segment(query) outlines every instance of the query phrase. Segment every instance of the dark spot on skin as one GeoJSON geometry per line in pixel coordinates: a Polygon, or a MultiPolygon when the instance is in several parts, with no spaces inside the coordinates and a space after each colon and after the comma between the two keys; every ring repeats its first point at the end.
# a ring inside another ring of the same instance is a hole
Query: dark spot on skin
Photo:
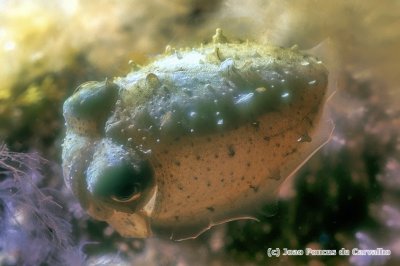
{"type": "Polygon", "coordinates": [[[233,145],[229,145],[228,148],[228,156],[230,157],[234,157],[235,155],[235,149],[233,145]]]}
{"type": "Polygon", "coordinates": [[[198,180],[198,177],[197,176],[193,176],[194,181],[195,180],[198,180]]]}
{"type": "Polygon", "coordinates": [[[173,174],[168,175],[172,178],[173,176],[173,174]]]}
{"type": "Polygon", "coordinates": [[[220,157],[218,156],[220,155],[216,154],[214,156],[216,159],[220,157]]]}
{"type": "Polygon", "coordinates": [[[311,118],[308,117],[310,116],[306,116],[305,118],[311,127],[313,127],[313,122],[311,118]]]}
{"type": "Polygon", "coordinates": [[[208,167],[205,169],[209,172],[211,169],[208,167]]]}
{"type": "Polygon", "coordinates": [[[247,167],[250,167],[251,164],[252,163],[248,162],[246,163],[247,167]]]}
{"type": "Polygon", "coordinates": [[[210,212],[214,212],[216,210],[212,207],[207,207],[206,209],[210,211],[210,212]]]}
{"type": "Polygon", "coordinates": [[[257,193],[259,189],[259,186],[248,185],[250,186],[248,187],[254,191],[254,193],[257,193]]]}
{"type": "Polygon", "coordinates": [[[290,155],[295,153],[297,150],[298,149],[294,148],[292,150],[284,154],[283,156],[286,157],[290,155]]]}
{"type": "Polygon", "coordinates": [[[260,122],[259,121],[255,121],[251,123],[252,127],[254,127],[256,130],[257,132],[259,130],[260,122]]]}
{"type": "Polygon", "coordinates": [[[276,147],[280,148],[278,147],[280,147],[280,143],[276,143],[276,147]]]}
{"type": "Polygon", "coordinates": [[[224,178],[220,179],[221,183],[222,183],[224,182],[224,178]]]}
{"type": "Polygon", "coordinates": [[[303,135],[302,134],[298,140],[300,142],[311,142],[312,140],[310,136],[309,136],[307,132],[306,131],[303,135]]]}
{"type": "Polygon", "coordinates": [[[242,182],[245,178],[243,175],[241,178],[242,182]]]}
{"type": "Polygon", "coordinates": [[[189,195],[188,194],[186,198],[189,199],[190,199],[191,196],[189,195]]]}
{"type": "Polygon", "coordinates": [[[211,185],[210,181],[209,183],[208,181],[207,186],[210,187],[211,185]]]}
{"type": "Polygon", "coordinates": [[[266,136],[263,138],[265,141],[270,141],[270,137],[266,136]]]}
{"type": "Polygon", "coordinates": [[[201,158],[201,156],[200,155],[196,155],[196,160],[200,160],[201,158]]]}
{"type": "Polygon", "coordinates": [[[281,179],[280,173],[279,169],[276,170],[271,172],[271,176],[270,174],[269,179],[272,179],[277,181],[281,179]]]}
{"type": "Polygon", "coordinates": [[[178,189],[182,191],[183,190],[183,186],[182,185],[178,185],[178,189]]]}
{"type": "Polygon", "coordinates": [[[176,160],[175,162],[174,160],[174,164],[178,166],[180,166],[181,162],[180,164],[180,161],[176,160]]]}

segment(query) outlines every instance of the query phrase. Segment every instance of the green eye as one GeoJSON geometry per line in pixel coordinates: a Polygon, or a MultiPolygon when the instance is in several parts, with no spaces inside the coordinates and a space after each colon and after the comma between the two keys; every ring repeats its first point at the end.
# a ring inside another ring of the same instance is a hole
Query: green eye
{"type": "Polygon", "coordinates": [[[94,183],[93,192],[94,195],[104,198],[108,198],[116,202],[122,203],[126,203],[134,201],[140,198],[142,191],[147,187],[152,175],[150,167],[147,163],[143,163],[140,165],[134,165],[128,162],[121,161],[123,162],[117,162],[113,165],[108,165],[102,170],[97,172],[98,174],[96,182],[94,183]]]}
{"type": "Polygon", "coordinates": [[[87,186],[89,192],[95,197],[109,202],[122,203],[131,203],[139,200],[144,192],[152,185],[153,179],[153,172],[149,162],[140,158],[131,158],[128,156],[124,155],[125,153],[121,147],[116,145],[111,142],[105,142],[97,152],[95,158],[89,167],[87,173],[87,186]]]}
{"type": "Polygon", "coordinates": [[[134,167],[128,164],[120,163],[114,166],[108,167],[102,171],[98,179],[94,193],[102,197],[107,197],[117,202],[128,202],[139,198],[141,191],[141,183],[143,183],[143,173],[135,171],[134,167]]]}

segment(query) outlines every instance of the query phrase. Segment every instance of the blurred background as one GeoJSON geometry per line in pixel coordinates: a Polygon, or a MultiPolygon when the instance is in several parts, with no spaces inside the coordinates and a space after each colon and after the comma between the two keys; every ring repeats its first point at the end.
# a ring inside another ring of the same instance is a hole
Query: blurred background
{"type": "Polygon", "coordinates": [[[281,1],[255,0],[128,0],[124,1],[108,0],[34,1],[0,0],[0,265],[316,265],[400,265],[400,51],[400,0],[281,1]],[[62,103],[82,82],[126,75],[130,71],[129,61],[144,65],[164,51],[165,46],[184,47],[209,42],[217,27],[223,28],[226,36],[236,40],[251,40],[288,47],[296,44],[303,50],[313,49],[327,64],[331,75],[331,86],[336,92],[327,105],[336,128],[331,140],[291,179],[286,181],[279,200],[276,215],[257,221],[239,221],[215,227],[194,240],[175,242],[155,237],[143,240],[122,238],[106,224],[88,217],[63,183],[60,154],[64,130],[62,103]],[[304,249],[308,247],[316,249],[391,249],[391,256],[283,256],[269,259],[266,251],[270,248],[304,249]]]}

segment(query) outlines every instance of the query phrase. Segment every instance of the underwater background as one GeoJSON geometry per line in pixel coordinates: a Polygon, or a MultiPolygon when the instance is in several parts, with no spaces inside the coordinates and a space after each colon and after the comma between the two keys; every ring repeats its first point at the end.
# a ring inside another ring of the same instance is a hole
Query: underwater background
{"type": "Polygon", "coordinates": [[[328,265],[400,265],[400,59],[400,0],[369,1],[353,0],[326,1],[308,0],[291,1],[243,0],[180,0],[164,1],[160,0],[94,1],[83,0],[61,1],[0,1],[0,265],[328,265]],[[216,28],[223,28],[225,35],[242,40],[248,39],[288,47],[297,44],[302,51],[314,48],[329,68],[335,93],[327,104],[335,129],[331,141],[317,153],[282,187],[275,215],[255,221],[237,221],[215,227],[196,239],[180,242],[154,237],[147,239],[124,239],[105,223],[90,219],[64,184],[61,167],[61,144],[64,136],[63,101],[83,82],[125,75],[130,69],[129,60],[141,65],[148,63],[168,45],[183,47],[209,42],[216,28]],[[384,248],[391,251],[391,256],[292,256],[268,257],[268,248],[341,250],[384,248]]]}

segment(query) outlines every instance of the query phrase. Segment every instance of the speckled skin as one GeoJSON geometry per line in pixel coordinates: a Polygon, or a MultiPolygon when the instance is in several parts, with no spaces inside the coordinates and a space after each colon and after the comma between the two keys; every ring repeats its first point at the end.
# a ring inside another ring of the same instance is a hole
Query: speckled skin
{"type": "Polygon", "coordinates": [[[315,129],[319,122],[323,101],[327,86],[327,69],[316,58],[299,52],[296,48],[288,49],[252,43],[229,43],[218,29],[212,44],[183,51],[177,51],[167,47],[166,53],[147,66],[135,69],[125,77],[103,82],[92,82],[84,84],[64,104],[67,132],[63,147],[63,166],[65,179],[86,210],[95,218],[106,221],[123,235],[133,237],[147,237],[154,233],[165,233],[176,239],[194,237],[211,226],[231,220],[250,218],[265,203],[274,199],[281,183],[299,167],[326,139],[326,135],[316,134],[315,129]]]}

